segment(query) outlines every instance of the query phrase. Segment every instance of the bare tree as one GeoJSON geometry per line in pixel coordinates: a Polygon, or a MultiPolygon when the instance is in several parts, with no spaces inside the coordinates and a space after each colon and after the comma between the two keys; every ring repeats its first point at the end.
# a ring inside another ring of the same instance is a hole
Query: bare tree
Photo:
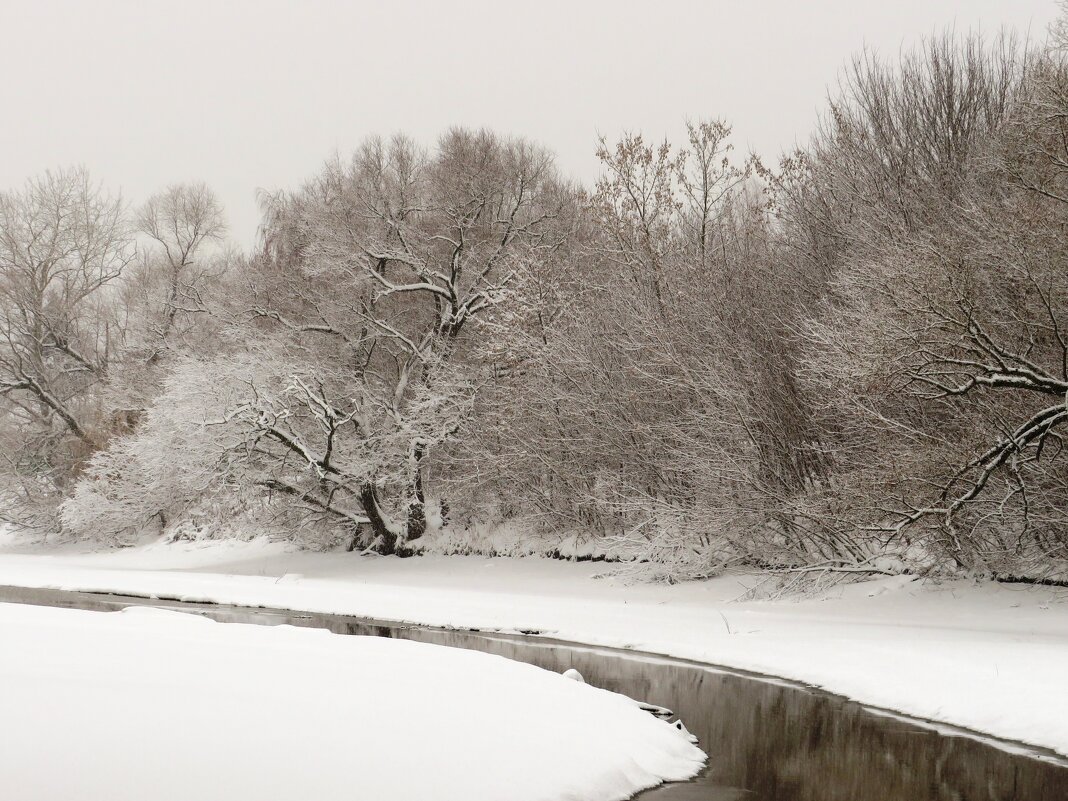
{"type": "Polygon", "coordinates": [[[1064,554],[1059,428],[1064,419],[1065,357],[1061,335],[1065,302],[1059,168],[1057,115],[1036,110],[1036,75],[1047,72],[1005,39],[986,47],[975,38],[958,45],[947,38],[933,42],[895,73],[870,60],[856,66],[848,102],[837,105],[833,124],[812,155],[811,177],[840,203],[823,207],[834,214],[839,253],[828,310],[809,327],[811,380],[837,400],[826,405],[827,442],[835,442],[837,504],[852,496],[851,511],[838,519],[840,539],[865,539],[864,551],[906,554],[914,568],[953,565],[973,571],[1047,576],[1064,554]]]}
{"type": "Polygon", "coordinates": [[[33,488],[63,486],[78,463],[108,435],[100,406],[100,389],[108,374],[113,330],[109,288],[132,259],[133,249],[120,200],[103,194],[82,169],[52,173],[30,180],[21,191],[0,194],[0,392],[3,420],[9,442],[7,473],[14,482],[15,503],[34,495],[33,488]]]}
{"type": "Polygon", "coordinates": [[[162,297],[152,299],[152,306],[158,306],[156,317],[150,324],[152,336],[157,340],[148,357],[150,362],[155,362],[167,347],[179,315],[203,313],[207,308],[201,290],[206,276],[211,272],[211,263],[202,257],[207,246],[221,242],[227,230],[221,205],[211,190],[203,183],[191,184],[177,184],[150,198],[138,213],[136,222],[139,232],[150,238],[154,247],[147,252],[138,278],[144,292],[151,294],[158,292],[162,297]]]}
{"type": "Polygon", "coordinates": [[[455,434],[478,380],[478,366],[469,349],[478,336],[477,321],[506,302],[529,264],[561,244],[554,224],[562,198],[548,153],[526,142],[501,139],[487,132],[447,132],[431,156],[403,138],[369,141],[347,165],[335,160],[301,192],[272,199],[263,255],[246,275],[254,304],[248,310],[256,331],[269,333],[290,366],[256,387],[243,413],[259,460],[272,466],[264,487],[329,514],[346,526],[366,524],[377,550],[390,554],[422,536],[426,523],[426,469],[434,448],[455,434]],[[304,464],[306,479],[284,472],[290,464],[304,464]]]}

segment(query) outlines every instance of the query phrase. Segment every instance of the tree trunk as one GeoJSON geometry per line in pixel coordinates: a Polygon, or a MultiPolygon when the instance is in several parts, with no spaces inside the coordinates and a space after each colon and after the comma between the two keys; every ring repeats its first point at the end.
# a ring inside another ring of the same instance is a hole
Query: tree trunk
{"type": "Polygon", "coordinates": [[[407,540],[412,541],[422,537],[427,528],[425,505],[425,493],[421,465],[425,452],[425,447],[420,443],[413,445],[411,460],[414,467],[414,479],[412,485],[412,498],[408,505],[407,516],[407,540]]]}
{"type": "Polygon", "coordinates": [[[392,532],[382,516],[377,500],[377,494],[374,486],[371,482],[367,482],[361,487],[360,498],[362,506],[370,524],[376,545],[374,551],[382,555],[391,555],[396,552],[397,540],[396,534],[392,532]]]}

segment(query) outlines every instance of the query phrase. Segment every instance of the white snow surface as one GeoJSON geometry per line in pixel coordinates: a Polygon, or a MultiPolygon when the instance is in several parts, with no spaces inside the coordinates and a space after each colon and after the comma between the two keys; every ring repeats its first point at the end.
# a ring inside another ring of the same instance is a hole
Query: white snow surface
{"type": "Polygon", "coordinates": [[[0,584],[114,592],[355,615],[433,625],[508,631],[530,630],[581,643],[638,649],[773,675],[818,686],[870,705],[1068,753],[1068,591],[1062,588],[950,581],[940,583],[896,577],[840,586],[818,597],[757,602],[737,601],[757,578],[736,575],[669,586],[630,583],[603,575],[612,568],[602,563],[570,563],[537,558],[427,557],[404,559],[300,551],[282,544],[258,541],[155,544],[132,549],[93,553],[75,547],[48,552],[10,541],[0,548],[0,584]]]}
{"type": "Polygon", "coordinates": [[[194,615],[141,607],[111,613],[0,604],[0,797],[25,801],[107,800],[112,801],[279,801],[344,799],[466,801],[550,801],[556,799],[623,799],[662,780],[687,778],[699,771],[705,756],[672,726],[639,709],[632,700],[526,664],[483,653],[388,638],[333,635],[323,630],[216,623],[194,615]]]}

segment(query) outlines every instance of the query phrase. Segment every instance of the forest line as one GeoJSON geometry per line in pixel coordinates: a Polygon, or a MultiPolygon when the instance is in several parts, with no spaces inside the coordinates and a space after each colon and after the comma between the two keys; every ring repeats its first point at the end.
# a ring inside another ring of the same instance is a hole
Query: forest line
{"type": "Polygon", "coordinates": [[[638,562],[649,576],[678,580],[741,566],[788,572],[929,573],[1057,581],[1068,580],[1068,470],[1063,449],[1068,407],[1068,39],[1055,27],[1047,44],[946,34],[893,61],[866,52],[851,61],[808,143],[771,164],[735,151],[728,122],[712,119],[689,123],[683,143],[650,143],[637,132],[600,144],[601,180],[585,188],[558,174],[550,150],[521,138],[457,127],[429,148],[402,136],[369,139],[350,157],[332,159],[302,187],[264,197],[260,244],[246,254],[227,247],[224,210],[205,184],[176,184],[133,209],[78,169],[54,171],[0,195],[0,501],[2,519],[39,534],[125,544],[147,534],[226,537],[264,532],[308,545],[407,555],[433,548],[484,552],[497,548],[484,532],[510,526],[528,553],[551,553],[564,535],[583,542],[588,552],[638,562]]]}

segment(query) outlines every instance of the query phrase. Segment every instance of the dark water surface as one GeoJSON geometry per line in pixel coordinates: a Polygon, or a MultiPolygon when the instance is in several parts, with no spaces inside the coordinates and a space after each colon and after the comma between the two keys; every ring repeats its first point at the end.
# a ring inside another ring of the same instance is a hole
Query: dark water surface
{"type": "Polygon", "coordinates": [[[633,652],[580,646],[542,638],[437,629],[376,622],[350,617],[153,600],[111,595],[0,587],[0,601],[108,611],[139,603],[201,614],[220,621],[309,626],[329,629],[335,633],[392,637],[485,651],[559,672],[573,667],[581,672],[588,683],[674,710],[710,757],[705,773],[692,782],[664,786],[639,795],[642,801],[1037,801],[1068,801],[1068,761],[1051,754],[948,728],[879,713],[843,698],[812,689],[679,660],[633,652]]]}

